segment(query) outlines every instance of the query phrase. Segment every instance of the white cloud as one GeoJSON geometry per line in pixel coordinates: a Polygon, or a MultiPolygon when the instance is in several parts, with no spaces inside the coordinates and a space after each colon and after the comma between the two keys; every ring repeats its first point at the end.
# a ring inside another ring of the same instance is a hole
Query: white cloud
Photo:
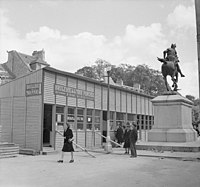
{"type": "Polygon", "coordinates": [[[195,8],[194,6],[186,7],[182,5],[180,5],[176,7],[172,13],[168,15],[167,20],[168,25],[174,28],[174,30],[184,30],[184,31],[192,28],[193,29],[194,29],[196,24],[195,19],[195,8]]]}
{"type": "Polygon", "coordinates": [[[197,99],[198,95],[198,89],[200,85],[198,85],[198,68],[198,64],[197,60],[196,60],[191,63],[188,63],[180,64],[182,70],[186,77],[182,78],[180,76],[179,80],[178,85],[181,90],[180,92],[183,96],[188,95],[192,95],[196,97],[197,99]]]}

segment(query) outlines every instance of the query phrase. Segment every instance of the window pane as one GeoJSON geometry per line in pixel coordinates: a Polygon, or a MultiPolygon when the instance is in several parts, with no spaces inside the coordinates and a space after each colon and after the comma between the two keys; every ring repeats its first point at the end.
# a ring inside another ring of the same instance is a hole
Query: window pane
{"type": "Polygon", "coordinates": [[[92,117],[87,117],[87,121],[88,123],[92,123],[92,117]]]}
{"type": "Polygon", "coordinates": [[[61,107],[57,106],[56,109],[56,113],[64,113],[64,107],[61,107]]]}
{"type": "Polygon", "coordinates": [[[87,109],[87,115],[92,115],[92,109],[87,109]]]}
{"type": "Polygon", "coordinates": [[[77,114],[79,115],[83,115],[84,114],[83,109],[77,109],[77,114]]]}
{"type": "Polygon", "coordinates": [[[113,120],[114,120],[114,112],[110,112],[110,119],[113,120]]]}
{"type": "Polygon", "coordinates": [[[77,116],[77,122],[83,122],[84,121],[84,117],[82,116],[77,116]]]}
{"type": "Polygon", "coordinates": [[[83,123],[77,123],[77,130],[83,130],[83,123]]]}
{"type": "Polygon", "coordinates": [[[94,125],[95,130],[100,130],[100,124],[95,124],[95,127],[94,125]]]}
{"type": "Polygon", "coordinates": [[[60,114],[56,114],[56,122],[64,122],[64,115],[60,114]]]}
{"type": "Polygon", "coordinates": [[[74,115],[71,115],[71,114],[67,116],[67,121],[70,122],[74,122],[75,120],[75,119],[74,115]]]}
{"type": "Polygon", "coordinates": [[[92,130],[92,124],[87,124],[87,128],[88,130],[92,130]]]}
{"type": "Polygon", "coordinates": [[[73,108],[68,108],[68,114],[75,114],[75,109],[73,108]]]}
{"type": "Polygon", "coordinates": [[[100,117],[95,116],[95,123],[100,123],[100,117]]]}
{"type": "Polygon", "coordinates": [[[100,110],[95,110],[95,116],[100,116],[100,110]]]}

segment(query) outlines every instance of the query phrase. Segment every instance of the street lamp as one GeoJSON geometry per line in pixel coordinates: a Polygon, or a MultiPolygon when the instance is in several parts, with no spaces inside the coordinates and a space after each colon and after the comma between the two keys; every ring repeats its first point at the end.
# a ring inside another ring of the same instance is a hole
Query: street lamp
{"type": "Polygon", "coordinates": [[[110,77],[111,67],[109,67],[106,69],[107,73],[107,79],[108,77],[107,88],[108,88],[107,91],[107,132],[106,143],[104,148],[107,153],[111,153],[112,151],[112,146],[110,142],[111,138],[110,137],[110,99],[109,101],[110,97],[110,79],[109,81],[110,77]]]}

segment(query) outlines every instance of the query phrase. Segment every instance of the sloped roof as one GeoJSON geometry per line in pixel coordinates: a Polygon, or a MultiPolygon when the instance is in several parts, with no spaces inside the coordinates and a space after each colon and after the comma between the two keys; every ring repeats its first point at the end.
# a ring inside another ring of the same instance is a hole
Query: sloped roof
{"type": "Polygon", "coordinates": [[[15,78],[14,74],[11,72],[10,72],[5,63],[4,64],[0,64],[0,77],[3,76],[4,76],[11,79],[15,78]]]}

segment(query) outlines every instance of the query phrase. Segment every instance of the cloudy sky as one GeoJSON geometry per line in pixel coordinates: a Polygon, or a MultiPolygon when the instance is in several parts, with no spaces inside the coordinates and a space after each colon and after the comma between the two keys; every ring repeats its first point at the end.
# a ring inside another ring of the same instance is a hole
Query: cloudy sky
{"type": "Polygon", "coordinates": [[[93,65],[95,60],[99,58],[103,59],[114,65],[125,63],[132,65],[145,64],[154,69],[160,70],[161,66],[160,62],[156,60],[157,56],[162,58],[163,52],[166,48],[170,47],[171,43],[176,43],[181,68],[186,77],[179,79],[179,84],[180,92],[183,96],[188,95],[192,95],[199,99],[197,50],[196,31],[196,24],[194,0],[0,0],[0,63],[7,62],[7,51],[13,50],[30,55],[35,50],[45,49],[46,60],[52,67],[69,72],[73,72],[87,65],[93,65]]]}

